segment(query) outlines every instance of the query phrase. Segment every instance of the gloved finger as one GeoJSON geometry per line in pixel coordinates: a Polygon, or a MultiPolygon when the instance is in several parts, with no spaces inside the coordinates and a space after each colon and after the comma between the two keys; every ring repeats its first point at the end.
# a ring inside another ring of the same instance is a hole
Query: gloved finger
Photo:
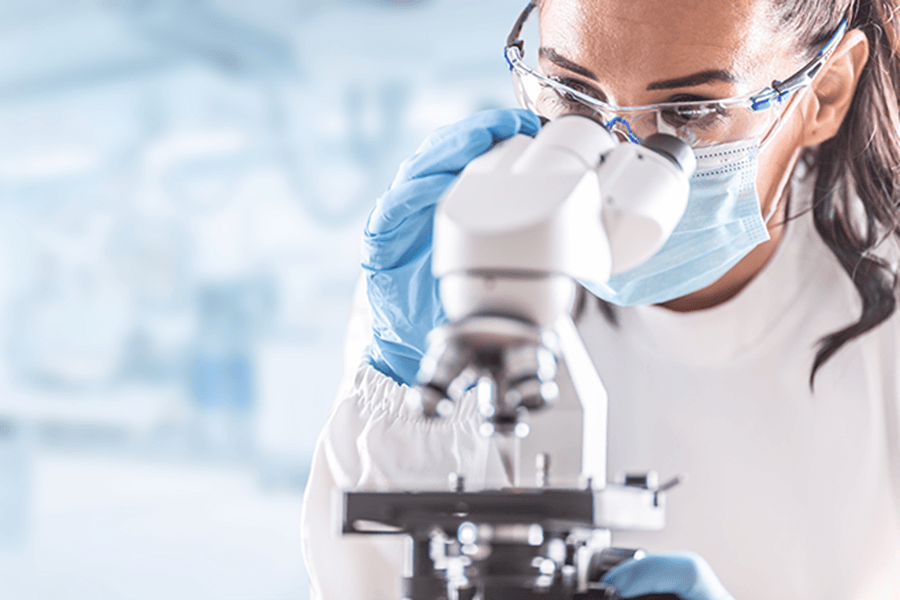
{"type": "Polygon", "coordinates": [[[475,113],[457,122],[438,128],[428,135],[417,150],[415,154],[420,154],[442,143],[466,129],[493,129],[504,137],[509,137],[519,132],[531,135],[535,134],[541,127],[541,118],[530,110],[519,108],[511,109],[502,109],[486,110],[475,113]],[[504,129],[511,125],[512,129],[504,129]]]}
{"type": "Polygon", "coordinates": [[[476,114],[463,121],[439,130],[423,144],[424,149],[402,165],[397,177],[388,190],[377,202],[366,227],[370,233],[381,233],[397,227],[405,217],[432,204],[436,203],[458,172],[476,157],[487,151],[496,140],[506,138],[521,132],[533,135],[540,127],[539,118],[531,112],[520,109],[485,111],[476,114]],[[422,183],[414,183],[420,180],[427,180],[422,183]]]}
{"type": "MultiPolygon", "coordinates": [[[[413,215],[428,208],[432,208],[455,179],[456,174],[440,173],[425,177],[402,182],[389,190],[377,200],[374,208],[369,217],[365,232],[365,238],[376,238],[370,241],[387,241],[386,235],[396,230],[404,220],[413,215]]],[[[398,243],[398,237],[402,237],[403,232],[397,232],[390,241],[398,243]]]]}
{"type": "Polygon", "coordinates": [[[541,124],[538,115],[524,109],[502,109],[479,112],[457,123],[438,129],[428,137],[416,153],[401,165],[395,178],[392,187],[403,181],[438,173],[459,173],[468,163],[488,150],[496,141],[506,139],[520,133],[532,136],[539,131],[541,124]]]}
{"type": "Polygon", "coordinates": [[[631,560],[616,566],[603,576],[602,583],[612,586],[621,598],[633,598],[655,594],[675,594],[682,600],[734,600],[717,578],[709,564],[701,557],[692,553],[673,553],[669,554],[654,554],[638,560],[631,560]]]}

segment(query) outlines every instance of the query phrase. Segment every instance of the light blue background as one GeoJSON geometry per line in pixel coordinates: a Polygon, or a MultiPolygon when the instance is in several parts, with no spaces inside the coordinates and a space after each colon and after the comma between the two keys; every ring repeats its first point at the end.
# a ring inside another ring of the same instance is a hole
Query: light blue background
{"type": "Polygon", "coordinates": [[[0,599],[272,599],[308,597],[300,552],[299,516],[308,463],[340,375],[340,350],[357,270],[358,238],[367,213],[400,162],[430,130],[483,108],[514,104],[502,54],[503,41],[525,0],[437,0],[418,2],[327,0],[0,0],[0,536],[0,599]]]}

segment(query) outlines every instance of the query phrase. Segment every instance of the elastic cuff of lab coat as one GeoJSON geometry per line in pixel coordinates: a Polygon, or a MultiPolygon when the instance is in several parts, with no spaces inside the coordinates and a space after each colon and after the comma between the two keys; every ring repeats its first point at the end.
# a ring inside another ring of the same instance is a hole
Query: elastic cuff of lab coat
{"type": "Polygon", "coordinates": [[[362,417],[368,419],[379,416],[395,421],[413,422],[422,427],[432,428],[455,427],[464,424],[474,427],[478,416],[477,406],[472,392],[467,393],[448,418],[430,419],[423,416],[415,389],[405,384],[400,384],[371,365],[367,357],[361,363],[357,371],[351,395],[355,397],[362,417]]]}

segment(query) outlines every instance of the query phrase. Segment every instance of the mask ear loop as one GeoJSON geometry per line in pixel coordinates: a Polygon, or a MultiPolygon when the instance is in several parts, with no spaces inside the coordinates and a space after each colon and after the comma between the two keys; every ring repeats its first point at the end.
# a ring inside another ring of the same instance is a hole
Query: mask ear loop
{"type": "MultiPolygon", "coordinates": [[[[783,123],[788,115],[799,103],[799,98],[807,91],[812,89],[813,85],[806,85],[800,89],[793,92],[787,91],[781,93],[778,98],[778,103],[783,102],[785,95],[791,94],[791,96],[786,107],[779,111],[777,116],[776,121],[760,142],[759,147],[760,154],[766,145],[780,130],[783,123]]],[[[826,46],[819,54],[833,51],[832,41],[842,39],[847,24],[846,19],[841,25],[834,37],[830,40],[826,46]]],[[[778,198],[770,209],[765,219],[766,226],[774,215],[781,202],[784,190],[780,190],[778,198]]],[[[815,80],[816,76],[824,70],[824,66],[828,61],[829,56],[809,77],[811,83],[815,80]]],[[[776,83],[781,86],[781,81],[776,83]]]]}
{"type": "Polygon", "coordinates": [[[799,97],[799,93],[789,100],[788,104],[779,110],[778,109],[775,121],[760,141],[759,148],[761,153],[770,140],[775,137],[780,130],[785,118],[793,109],[797,103],[795,100],[799,97]]]}
{"type": "Polygon", "coordinates": [[[777,210],[781,203],[781,198],[772,203],[772,205],[768,212],[764,218],[764,223],[768,226],[770,221],[774,216],[777,210]]]}
{"type": "MultiPolygon", "coordinates": [[[[776,121],[766,134],[765,134],[760,142],[760,152],[765,146],[779,131],[783,122],[785,121],[790,112],[794,110],[799,101],[798,99],[805,93],[813,87],[810,84],[792,92],[786,92],[785,94],[790,96],[785,107],[778,111],[776,121]]],[[[784,101],[782,96],[779,103],[784,101]]]]}
{"type": "MultiPolygon", "coordinates": [[[[780,130],[782,125],[787,119],[786,118],[799,102],[798,98],[808,89],[808,87],[793,95],[784,109],[779,110],[775,122],[760,142],[758,152],[761,153],[768,142],[775,137],[780,130]]],[[[767,226],[777,211],[781,203],[783,196],[783,189],[779,190],[777,200],[773,202],[768,212],[764,218],[764,222],[767,226]]]]}

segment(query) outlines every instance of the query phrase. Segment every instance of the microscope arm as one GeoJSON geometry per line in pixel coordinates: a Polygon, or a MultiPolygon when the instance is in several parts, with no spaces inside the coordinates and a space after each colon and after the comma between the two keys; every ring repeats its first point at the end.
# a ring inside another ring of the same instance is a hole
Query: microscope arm
{"type": "Polygon", "coordinates": [[[570,378],[582,409],[582,476],[590,480],[592,488],[597,489],[604,487],[607,481],[607,445],[608,397],[604,386],[572,319],[567,315],[560,315],[554,328],[558,336],[562,357],[567,365],[570,378]]]}

